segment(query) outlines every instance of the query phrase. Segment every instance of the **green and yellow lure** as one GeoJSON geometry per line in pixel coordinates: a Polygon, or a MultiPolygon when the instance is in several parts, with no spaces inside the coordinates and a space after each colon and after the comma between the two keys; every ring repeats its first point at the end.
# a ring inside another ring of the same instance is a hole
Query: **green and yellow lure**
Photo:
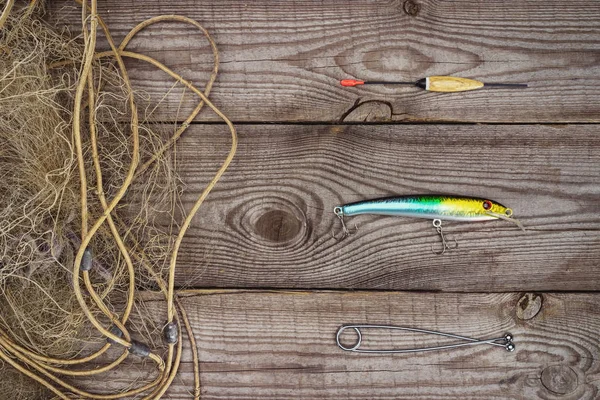
{"type": "Polygon", "coordinates": [[[482,221],[500,219],[510,221],[524,230],[519,221],[514,218],[512,209],[492,200],[474,197],[435,195],[411,195],[362,201],[340,206],[334,208],[334,212],[342,222],[343,234],[347,237],[350,233],[344,222],[344,217],[364,214],[368,214],[422,218],[434,220],[434,225],[441,236],[444,244],[444,251],[450,248],[446,243],[442,232],[441,225],[441,220],[470,221],[482,221]]]}

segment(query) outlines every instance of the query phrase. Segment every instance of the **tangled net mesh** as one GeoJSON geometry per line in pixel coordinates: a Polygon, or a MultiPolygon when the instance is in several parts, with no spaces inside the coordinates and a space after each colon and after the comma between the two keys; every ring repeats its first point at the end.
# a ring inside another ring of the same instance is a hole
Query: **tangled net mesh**
{"type": "MultiPolygon", "coordinates": [[[[106,344],[106,337],[94,330],[73,289],[77,254],[81,247],[86,223],[82,217],[81,181],[73,128],[77,86],[81,78],[88,38],[83,35],[76,37],[42,20],[42,6],[34,3],[18,6],[0,0],[0,9],[5,10],[0,20],[0,208],[0,339],[8,341],[42,357],[71,360],[88,354],[106,344]]],[[[167,295],[167,286],[176,258],[175,232],[181,232],[181,224],[174,220],[175,210],[181,208],[182,183],[176,173],[174,153],[166,150],[165,144],[184,131],[146,122],[149,115],[144,115],[139,124],[139,158],[146,168],[138,171],[135,181],[111,213],[125,246],[136,254],[130,259],[135,271],[134,284],[137,291],[162,289],[167,295]]],[[[118,195],[127,178],[129,166],[134,162],[129,121],[135,111],[128,100],[131,92],[115,60],[110,58],[94,58],[91,69],[91,83],[93,100],[83,102],[81,116],[81,150],[87,183],[87,220],[96,221],[105,214],[106,205],[99,200],[102,193],[108,201],[118,195]]],[[[89,272],[91,287],[112,314],[122,316],[132,278],[124,253],[116,246],[114,234],[105,223],[97,231],[87,247],[93,254],[92,268],[89,272]]],[[[167,366],[161,370],[163,374],[170,373],[175,346],[163,344],[160,335],[164,325],[149,317],[142,300],[135,298],[128,327],[131,336],[165,355],[168,347],[167,366]]],[[[0,365],[0,398],[49,398],[53,395],[41,385],[32,385],[32,381],[5,362],[0,365]]],[[[114,321],[87,297],[90,315],[108,327],[114,321]]],[[[0,353],[21,362],[23,354],[0,343],[0,353]]],[[[139,93],[134,96],[138,109],[153,110],[139,93]]],[[[171,383],[165,377],[157,387],[171,383]]],[[[24,362],[32,372],[32,364],[24,362]]]]}
{"type": "MultiPolygon", "coordinates": [[[[2,252],[0,275],[1,327],[21,344],[53,357],[71,357],[82,348],[81,341],[92,341],[86,322],[68,282],[72,282],[73,261],[80,244],[79,179],[72,141],[72,105],[78,71],[74,66],[82,59],[83,43],[56,31],[28,10],[21,10],[10,15],[0,42],[0,48],[7,49],[0,63],[0,101],[2,112],[0,119],[0,242],[2,252]],[[72,66],[52,70],[48,68],[53,62],[71,60],[72,66]]],[[[177,200],[177,177],[165,152],[127,196],[136,201],[135,207],[121,207],[113,213],[127,223],[128,230],[123,236],[129,236],[144,249],[156,272],[160,274],[169,253],[171,236],[156,223],[157,217],[170,211],[177,200]],[[137,215],[130,215],[134,209],[140,210],[137,215]]],[[[123,89],[123,83],[113,64],[102,61],[94,66],[98,80],[94,86],[102,86],[95,109],[98,126],[98,152],[100,157],[106,198],[112,198],[123,182],[131,158],[127,127],[127,94],[123,89]]],[[[108,230],[99,230],[93,242],[94,266],[91,273],[95,287],[107,304],[122,304],[128,283],[124,262],[108,230]]],[[[146,124],[140,146],[142,157],[154,154],[166,138],[146,124]]],[[[88,197],[90,219],[97,219],[104,212],[93,189],[88,197]]],[[[136,283],[139,289],[145,289],[150,281],[149,276],[137,274],[136,283]]],[[[83,140],[84,155],[91,155],[90,140],[83,140]]],[[[91,157],[87,157],[86,170],[93,171],[91,157]]],[[[92,174],[88,178],[90,187],[96,187],[92,174]]]]}

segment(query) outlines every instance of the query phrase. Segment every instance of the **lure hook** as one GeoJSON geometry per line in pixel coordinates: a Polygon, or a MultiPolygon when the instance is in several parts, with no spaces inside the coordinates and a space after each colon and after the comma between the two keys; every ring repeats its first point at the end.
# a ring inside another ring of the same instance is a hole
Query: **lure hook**
{"type": "Polygon", "coordinates": [[[442,225],[442,221],[439,219],[434,219],[433,221],[433,225],[436,229],[437,233],[440,235],[442,242],[442,250],[439,252],[435,252],[433,249],[433,245],[432,247],[432,251],[434,254],[441,255],[445,253],[448,250],[456,249],[458,247],[458,243],[456,239],[454,239],[455,244],[452,246],[448,243],[443,232],[442,225]]]}
{"type": "Polygon", "coordinates": [[[333,233],[332,231],[332,237],[337,240],[341,240],[355,233],[358,229],[356,225],[355,226],[352,230],[347,227],[344,220],[344,215],[341,207],[335,207],[334,210],[335,215],[337,216],[341,223],[342,228],[341,235],[333,233]]]}

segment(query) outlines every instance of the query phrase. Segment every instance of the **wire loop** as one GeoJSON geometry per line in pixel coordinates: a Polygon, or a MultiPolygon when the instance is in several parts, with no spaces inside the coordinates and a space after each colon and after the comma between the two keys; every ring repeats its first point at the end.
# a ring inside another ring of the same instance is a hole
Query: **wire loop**
{"type": "Polygon", "coordinates": [[[513,342],[514,337],[509,332],[501,337],[483,340],[447,333],[423,329],[389,325],[354,324],[355,325],[343,325],[336,331],[336,342],[339,348],[345,351],[360,353],[383,354],[392,354],[413,353],[449,349],[484,344],[502,347],[509,352],[515,351],[515,346],[513,342]],[[363,342],[363,334],[360,329],[380,329],[396,331],[405,331],[445,337],[460,340],[461,342],[445,345],[427,347],[403,349],[360,349],[363,342]],[[346,329],[352,329],[357,335],[357,339],[354,345],[350,346],[346,346],[341,343],[341,336],[346,329]]]}

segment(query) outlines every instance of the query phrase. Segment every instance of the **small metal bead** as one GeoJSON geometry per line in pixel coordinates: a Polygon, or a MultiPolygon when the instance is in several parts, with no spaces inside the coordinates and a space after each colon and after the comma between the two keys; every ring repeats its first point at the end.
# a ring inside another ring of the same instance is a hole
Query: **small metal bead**
{"type": "Polygon", "coordinates": [[[176,323],[175,322],[171,322],[167,324],[166,324],[163,330],[163,334],[165,342],[168,344],[176,344],[178,341],[178,328],[176,323]]]}
{"type": "Polygon", "coordinates": [[[130,353],[144,358],[149,356],[151,351],[150,352],[150,348],[146,345],[140,342],[133,340],[132,339],[131,345],[132,346],[128,349],[130,353]]]}
{"type": "MultiPolygon", "coordinates": [[[[116,336],[117,336],[120,338],[124,337],[123,336],[123,332],[115,325],[112,325],[109,331],[116,336]]],[[[111,344],[116,344],[118,343],[109,337],[107,337],[107,342],[111,344]]]]}
{"type": "Polygon", "coordinates": [[[81,261],[80,266],[81,271],[87,271],[91,270],[93,263],[93,254],[91,248],[87,247],[85,250],[81,261]]]}
{"type": "Polygon", "coordinates": [[[504,335],[504,339],[505,339],[507,343],[511,343],[514,339],[513,335],[511,333],[507,333],[504,335]]]}
{"type": "Polygon", "coordinates": [[[514,344],[512,343],[508,343],[506,346],[506,350],[509,352],[513,352],[515,349],[516,348],[514,344]]]}

